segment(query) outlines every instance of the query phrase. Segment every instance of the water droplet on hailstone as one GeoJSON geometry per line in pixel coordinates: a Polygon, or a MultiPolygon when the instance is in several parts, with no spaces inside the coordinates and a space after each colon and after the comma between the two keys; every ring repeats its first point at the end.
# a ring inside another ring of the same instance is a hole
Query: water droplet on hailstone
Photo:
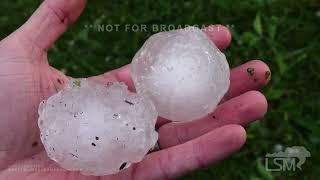
{"type": "Polygon", "coordinates": [[[230,83],[229,79],[230,73],[229,66],[225,56],[215,45],[203,31],[198,28],[190,27],[189,28],[165,32],[158,33],[152,36],[146,41],[141,49],[137,53],[133,59],[131,69],[132,77],[138,93],[148,97],[152,100],[158,112],[161,117],[175,121],[184,121],[193,120],[204,116],[213,111],[228,89],[230,83]]]}
{"type": "Polygon", "coordinates": [[[48,100],[41,103],[39,107],[39,118],[38,123],[41,135],[41,139],[49,157],[54,160],[64,168],[68,170],[79,171],[83,174],[88,175],[106,175],[116,173],[125,168],[129,167],[131,163],[140,162],[150,149],[153,148],[158,138],[158,134],[155,130],[155,125],[157,117],[157,113],[153,104],[150,100],[139,95],[128,91],[126,85],[122,83],[116,83],[106,86],[84,79],[70,81],[63,90],[52,96],[48,100]]]}

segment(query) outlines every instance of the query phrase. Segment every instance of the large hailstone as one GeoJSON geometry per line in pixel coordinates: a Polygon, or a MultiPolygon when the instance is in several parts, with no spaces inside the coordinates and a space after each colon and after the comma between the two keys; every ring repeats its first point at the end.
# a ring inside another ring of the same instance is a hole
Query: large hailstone
{"type": "Polygon", "coordinates": [[[230,83],[229,79],[230,73],[229,66],[225,56],[215,45],[203,31],[198,28],[192,27],[166,32],[161,32],[152,36],[146,41],[141,49],[137,53],[133,59],[131,69],[132,76],[137,92],[150,98],[153,102],[158,112],[161,117],[175,121],[184,121],[193,120],[204,116],[213,111],[228,89],[230,83]]]}
{"type": "Polygon", "coordinates": [[[140,96],[127,90],[127,86],[122,83],[116,83],[106,86],[84,79],[80,80],[70,81],[63,90],[41,103],[39,109],[39,118],[38,123],[41,134],[41,139],[49,157],[55,161],[67,170],[78,171],[86,175],[106,175],[116,173],[120,170],[129,167],[131,163],[138,162],[146,155],[148,151],[154,147],[158,137],[155,127],[157,117],[157,113],[152,102],[146,98],[140,96]]]}

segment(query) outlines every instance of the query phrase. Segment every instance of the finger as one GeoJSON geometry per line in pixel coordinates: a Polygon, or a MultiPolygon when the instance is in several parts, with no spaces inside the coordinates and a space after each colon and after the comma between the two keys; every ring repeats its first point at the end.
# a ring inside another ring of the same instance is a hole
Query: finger
{"type": "MultiPolygon", "coordinates": [[[[230,77],[230,86],[228,91],[225,95],[221,102],[225,101],[249,91],[258,89],[262,87],[267,84],[270,80],[271,76],[271,72],[268,66],[263,62],[259,60],[253,60],[235,68],[231,70],[230,77]],[[254,71],[249,71],[254,68],[254,71]]],[[[113,80],[120,81],[126,83],[131,91],[136,91],[131,77],[130,70],[130,64],[118,69],[111,71],[99,76],[93,78],[103,82],[107,82],[113,80]]],[[[157,128],[171,121],[161,118],[159,118],[157,122],[157,128]]]]}
{"type": "Polygon", "coordinates": [[[132,172],[132,179],[171,179],[183,175],[196,169],[204,167],[223,159],[239,149],[245,143],[246,137],[246,132],[241,126],[235,125],[228,125],[215,130],[189,142],[160,151],[151,154],[145,157],[143,161],[136,166],[132,172]]]}
{"type": "MultiPolygon", "coordinates": [[[[257,60],[252,60],[242,65],[232,69],[230,75],[230,85],[229,89],[224,98],[223,101],[230,99],[251,90],[256,90],[262,87],[267,84],[270,80],[271,76],[271,72],[269,68],[263,61],[257,60]]],[[[93,78],[98,79],[103,82],[110,81],[110,78],[120,81],[124,82],[128,85],[129,89],[134,90],[134,85],[131,77],[130,68],[130,64],[122,67],[118,69],[111,71],[99,76],[93,78]]]]}
{"type": "Polygon", "coordinates": [[[242,65],[232,69],[231,71],[230,78],[230,86],[228,91],[225,95],[222,101],[222,102],[232,98],[240,95],[248,91],[252,90],[256,90],[262,87],[268,83],[271,77],[271,72],[269,68],[263,61],[259,60],[252,60],[242,65]]]}
{"type": "Polygon", "coordinates": [[[218,106],[218,107],[214,113],[210,114],[206,117],[199,120],[183,123],[169,123],[164,125],[158,130],[159,134],[159,139],[160,147],[165,148],[177,145],[183,143],[200,136],[216,128],[229,124],[238,124],[244,126],[255,120],[264,116],[267,111],[267,103],[266,99],[264,95],[257,91],[251,91],[246,93],[232,99],[218,106]]]}
{"type": "Polygon", "coordinates": [[[203,30],[210,38],[220,50],[222,50],[228,47],[231,41],[232,37],[230,32],[228,28],[222,25],[211,25],[203,29],[203,30]]]}
{"type": "Polygon", "coordinates": [[[17,32],[20,37],[32,42],[38,47],[45,51],[49,50],[48,49],[67,28],[70,24],[74,23],[84,8],[87,0],[45,0],[29,19],[17,32]]]}
{"type": "Polygon", "coordinates": [[[135,89],[133,81],[131,77],[130,70],[130,64],[122,67],[108,72],[98,76],[93,76],[89,78],[89,79],[102,83],[114,82],[115,81],[124,82],[128,87],[128,89],[134,92],[135,92],[135,89]]]}

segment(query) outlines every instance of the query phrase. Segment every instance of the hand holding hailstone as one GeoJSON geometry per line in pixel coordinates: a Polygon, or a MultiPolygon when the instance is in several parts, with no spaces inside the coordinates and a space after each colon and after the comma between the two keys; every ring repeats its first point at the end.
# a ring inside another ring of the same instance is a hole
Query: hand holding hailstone
{"type": "Polygon", "coordinates": [[[158,138],[155,128],[156,120],[158,115],[164,118],[174,121],[188,121],[203,117],[213,111],[228,89],[230,72],[225,56],[215,45],[203,31],[194,27],[155,34],[149,38],[135,56],[132,62],[132,77],[138,94],[127,91],[127,86],[122,83],[116,83],[106,86],[85,79],[73,80],[66,85],[63,90],[41,103],[39,109],[39,118],[38,122],[41,133],[41,139],[50,158],[54,160],[67,170],[76,170],[85,175],[105,175],[117,173],[121,170],[128,167],[133,163],[140,162],[150,149],[154,147],[158,138]]]}

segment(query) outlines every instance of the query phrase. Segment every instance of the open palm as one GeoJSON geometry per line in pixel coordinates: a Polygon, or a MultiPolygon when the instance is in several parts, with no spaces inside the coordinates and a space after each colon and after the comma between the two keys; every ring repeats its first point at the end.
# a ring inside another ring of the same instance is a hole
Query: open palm
{"type": "MultiPolygon", "coordinates": [[[[77,172],[69,172],[60,168],[57,164],[48,158],[39,139],[39,131],[37,125],[37,111],[39,102],[60,90],[68,79],[65,75],[49,65],[47,59],[47,51],[59,36],[67,29],[68,25],[73,23],[81,13],[86,4],[86,0],[45,0],[39,8],[33,15],[22,27],[0,42],[0,167],[0,180],[9,179],[63,179],[163,179],[174,178],[196,169],[221,160],[237,150],[245,143],[246,133],[242,126],[246,125],[254,120],[263,116],[267,110],[267,103],[265,97],[257,91],[252,91],[263,86],[268,82],[270,74],[269,68],[262,61],[254,60],[235,68],[231,72],[231,84],[228,92],[215,112],[202,119],[184,123],[174,123],[158,119],[159,144],[162,150],[148,154],[142,162],[135,164],[115,175],[99,177],[89,176],[83,176],[77,172]]],[[[112,81],[123,81],[133,90],[133,84],[130,76],[129,65],[119,69],[91,78],[104,83],[112,81]]],[[[231,40],[230,33],[226,27],[219,25],[210,26],[204,30],[220,49],[226,48],[231,40]]]]}

